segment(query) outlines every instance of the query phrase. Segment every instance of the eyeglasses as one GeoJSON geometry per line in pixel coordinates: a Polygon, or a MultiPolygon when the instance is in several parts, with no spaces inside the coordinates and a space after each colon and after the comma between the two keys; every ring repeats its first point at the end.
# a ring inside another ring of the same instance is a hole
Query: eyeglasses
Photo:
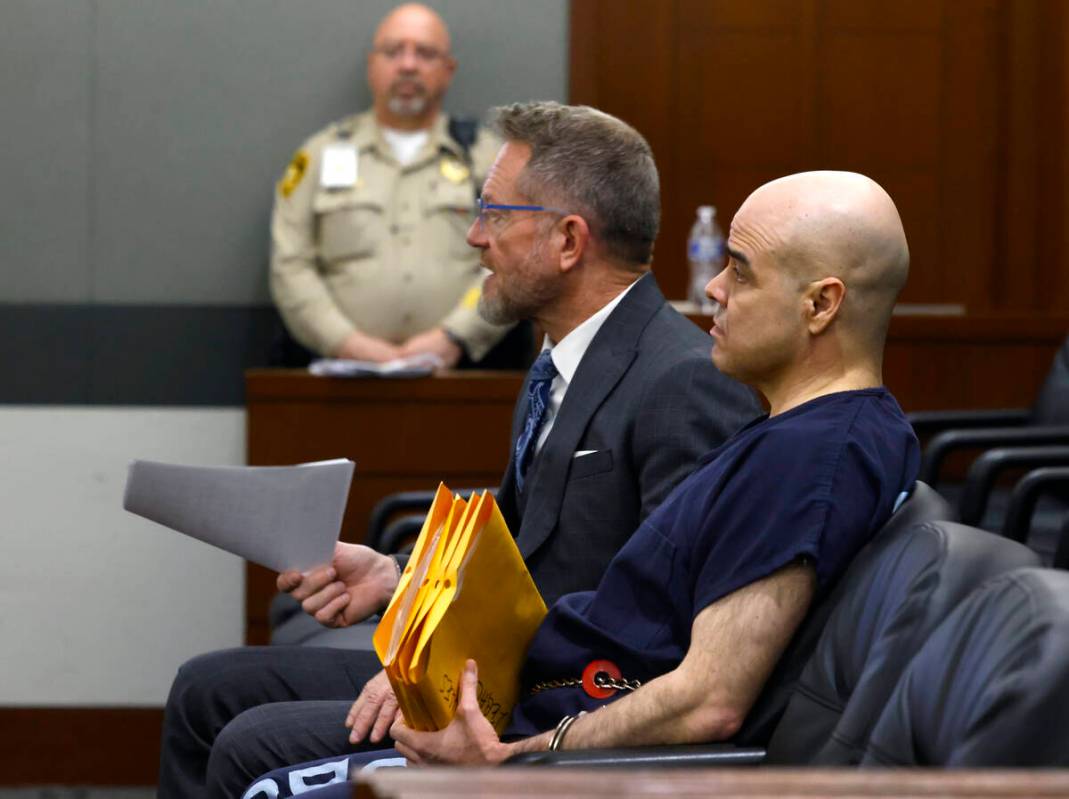
{"type": "Polygon", "coordinates": [[[372,52],[391,61],[399,60],[410,48],[416,61],[425,64],[429,64],[448,57],[448,53],[428,45],[412,44],[404,42],[388,42],[373,48],[372,52]]]}
{"type": "Polygon", "coordinates": [[[504,221],[508,212],[517,211],[554,213],[560,215],[568,215],[572,212],[557,208],[538,205],[523,205],[509,204],[487,203],[480,197],[477,201],[478,214],[477,219],[480,225],[486,226],[499,227],[504,221]]]}

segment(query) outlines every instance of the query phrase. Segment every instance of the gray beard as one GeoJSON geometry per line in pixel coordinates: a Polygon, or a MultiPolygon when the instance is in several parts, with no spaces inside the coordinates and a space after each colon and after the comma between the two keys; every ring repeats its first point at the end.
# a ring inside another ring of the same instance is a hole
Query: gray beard
{"type": "Polygon", "coordinates": [[[500,296],[494,300],[488,300],[485,294],[481,294],[478,301],[477,310],[480,316],[489,323],[497,325],[507,325],[515,323],[524,318],[522,310],[514,307],[504,298],[500,296]]]}
{"type": "MultiPolygon", "coordinates": [[[[541,309],[545,308],[555,301],[561,289],[558,281],[545,279],[534,282],[521,281],[510,297],[499,285],[496,297],[488,298],[485,292],[480,294],[477,310],[481,317],[492,324],[503,325],[510,325],[520,321],[532,319],[541,309]]],[[[543,259],[547,240],[543,230],[533,244],[526,258],[525,268],[531,268],[531,264],[543,259]]]]}
{"type": "Polygon", "coordinates": [[[391,97],[388,101],[387,106],[392,113],[401,117],[417,117],[422,115],[427,109],[429,102],[427,96],[419,95],[409,98],[391,97]]]}
{"type": "Polygon", "coordinates": [[[559,281],[545,280],[528,287],[522,292],[509,296],[499,289],[494,297],[489,297],[484,293],[480,295],[477,310],[481,317],[492,324],[501,325],[510,325],[521,321],[533,319],[541,310],[550,306],[556,301],[561,289],[559,281]]]}

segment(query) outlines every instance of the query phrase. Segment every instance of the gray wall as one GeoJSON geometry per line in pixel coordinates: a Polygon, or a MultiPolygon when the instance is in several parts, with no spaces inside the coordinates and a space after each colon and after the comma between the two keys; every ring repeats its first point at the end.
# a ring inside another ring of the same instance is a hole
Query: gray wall
{"type": "MultiPolygon", "coordinates": [[[[0,5],[0,93],[5,111],[0,167],[6,189],[0,196],[0,302],[35,306],[0,320],[0,361],[18,356],[11,339],[32,341],[83,368],[65,379],[81,387],[95,380],[80,361],[96,362],[102,346],[150,349],[157,341],[130,334],[143,320],[123,313],[131,306],[188,306],[159,333],[172,338],[189,322],[189,337],[197,334],[197,310],[209,306],[236,309],[222,325],[249,326],[242,308],[266,306],[267,225],[274,182],[303,138],[327,122],[368,105],[363,62],[375,24],[394,3],[383,0],[5,0],[0,5]],[[96,339],[98,349],[60,355],[65,342],[96,339]],[[120,341],[106,329],[114,322],[120,341]]],[[[446,107],[455,113],[480,114],[491,104],[534,98],[563,99],[567,90],[567,5],[566,0],[444,0],[433,2],[451,26],[460,68],[446,107]]],[[[265,333],[258,318],[254,343],[246,341],[240,351],[207,341],[203,351],[193,342],[163,355],[184,362],[199,356],[244,362],[265,333]]],[[[14,395],[0,393],[0,401],[63,401],[38,378],[13,381],[14,395]]],[[[116,401],[89,389],[72,399],[93,402],[116,401]]],[[[117,399],[157,401],[156,396],[117,399]]]]}
{"type": "MultiPolygon", "coordinates": [[[[201,650],[241,643],[243,569],[239,560],[123,512],[122,495],[127,463],[134,458],[201,464],[239,464],[243,459],[242,367],[262,362],[274,320],[266,295],[267,224],[274,183],[302,139],[318,127],[368,104],[362,63],[373,26],[393,3],[360,0],[0,0],[0,176],[0,445],[5,455],[0,484],[6,566],[0,568],[0,606],[18,611],[0,615],[0,705],[162,704],[178,663],[201,650]]],[[[461,67],[447,106],[468,115],[513,99],[565,97],[566,0],[453,0],[435,3],[450,23],[461,67]]]]}

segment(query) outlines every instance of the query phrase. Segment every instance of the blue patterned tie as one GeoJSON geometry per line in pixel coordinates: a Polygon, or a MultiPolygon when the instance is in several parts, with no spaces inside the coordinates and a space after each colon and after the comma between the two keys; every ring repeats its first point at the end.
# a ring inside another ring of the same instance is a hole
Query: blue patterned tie
{"type": "Polygon", "coordinates": [[[524,477],[530,461],[535,451],[539,433],[549,402],[552,381],[558,374],[550,355],[550,349],[542,351],[530,369],[527,396],[528,401],[526,421],[515,445],[515,474],[518,491],[522,492],[524,487],[524,477]]]}

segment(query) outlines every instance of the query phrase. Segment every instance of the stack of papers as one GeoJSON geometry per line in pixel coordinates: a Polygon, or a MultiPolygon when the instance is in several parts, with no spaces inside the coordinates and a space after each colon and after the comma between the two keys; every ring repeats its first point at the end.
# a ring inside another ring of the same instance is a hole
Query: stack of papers
{"type": "Polygon", "coordinates": [[[350,460],[340,459],[285,467],[212,467],[180,465],[138,460],[130,465],[124,498],[124,509],[275,571],[293,569],[302,571],[331,561],[347,501],[354,465],[350,460]]]}
{"type": "Polygon", "coordinates": [[[479,668],[479,707],[500,735],[506,726],[518,697],[520,668],[530,641],[547,611],[493,497],[488,491],[467,502],[440,485],[412,554],[393,597],[372,639],[408,726],[418,730],[437,730],[446,727],[455,714],[461,673],[468,657],[476,660],[479,668]]]}
{"type": "Polygon", "coordinates": [[[431,375],[435,370],[443,367],[444,363],[438,356],[430,353],[422,354],[381,362],[341,359],[319,359],[312,362],[308,368],[310,373],[319,376],[348,377],[419,377],[431,375]]]}

